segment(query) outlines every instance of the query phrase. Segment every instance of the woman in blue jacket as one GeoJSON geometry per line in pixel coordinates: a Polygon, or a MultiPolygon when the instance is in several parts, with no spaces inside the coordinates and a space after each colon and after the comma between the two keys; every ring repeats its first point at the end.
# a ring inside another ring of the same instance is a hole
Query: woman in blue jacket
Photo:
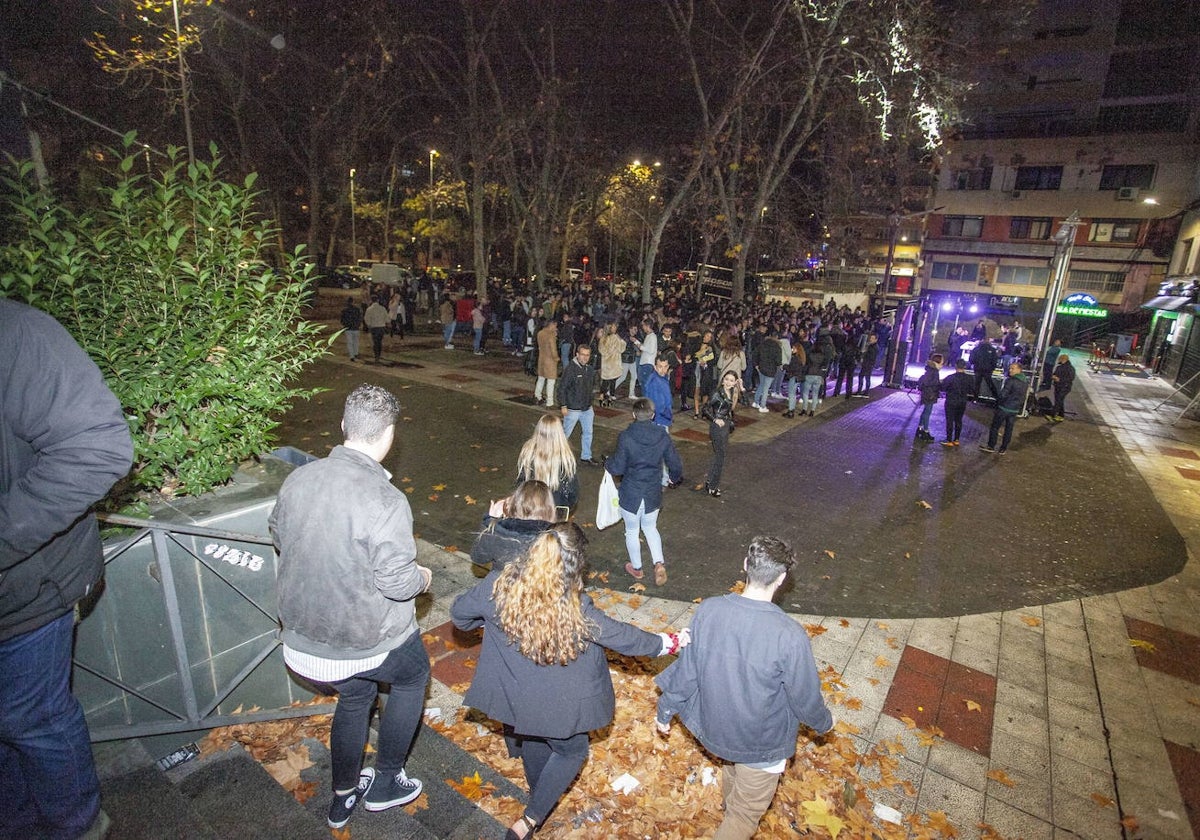
{"type": "Polygon", "coordinates": [[[522,840],[544,821],[578,774],[588,756],[588,732],[610,724],[615,710],[615,697],[603,648],[634,656],[654,656],[677,652],[688,641],[688,634],[653,634],[607,616],[583,591],[586,537],[575,523],[559,523],[537,539],[527,553],[455,599],[450,616],[460,630],[485,629],[477,668],[464,702],[503,724],[509,755],[521,758],[530,792],[524,815],[507,832],[505,840],[522,840]]]}

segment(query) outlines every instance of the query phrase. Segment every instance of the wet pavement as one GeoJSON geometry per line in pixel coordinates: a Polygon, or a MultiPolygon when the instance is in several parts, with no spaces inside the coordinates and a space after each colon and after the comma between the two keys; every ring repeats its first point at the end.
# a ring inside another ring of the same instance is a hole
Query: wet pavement
{"type": "MultiPolygon", "coordinates": [[[[1071,397],[1072,420],[1057,425],[1036,417],[1019,421],[1010,451],[1002,456],[980,451],[993,411],[981,405],[969,408],[960,447],[913,441],[919,410],[911,393],[876,386],[868,400],[827,398],[812,418],[784,419],[782,401],[772,401],[770,415],[742,408],[729,452],[719,500],[690,489],[704,480],[710,455],[706,422],[680,417],[672,428],[688,477],[683,487],[667,493],[659,520],[670,579],[659,595],[684,601],[723,592],[737,579],[744,546],[758,533],[782,537],[796,548],[800,563],[793,588],[780,598],[785,609],[800,613],[909,618],[959,615],[1108,593],[1159,581],[1181,569],[1187,557],[1183,540],[1110,430],[1098,417],[1085,388],[1071,397]]],[[[302,383],[330,390],[290,412],[278,430],[279,441],[323,456],[335,442],[342,401],[352,387],[367,380],[394,389],[405,406],[395,448],[386,465],[409,494],[419,535],[435,544],[469,550],[489,501],[511,492],[517,452],[543,410],[530,399],[533,382],[511,354],[494,351],[485,357],[472,356],[460,336],[458,351],[442,350],[440,336],[426,333],[403,341],[389,338],[383,358],[397,367],[351,364],[343,352],[313,367],[302,383]]],[[[627,557],[621,524],[591,533],[591,566],[621,577],[627,557]]],[[[626,400],[612,410],[597,409],[595,457],[611,451],[630,418],[626,400]]],[[[581,501],[574,518],[585,526],[592,523],[601,470],[581,465],[581,501]]],[[[943,429],[940,405],[931,423],[935,433],[943,429]]]]}

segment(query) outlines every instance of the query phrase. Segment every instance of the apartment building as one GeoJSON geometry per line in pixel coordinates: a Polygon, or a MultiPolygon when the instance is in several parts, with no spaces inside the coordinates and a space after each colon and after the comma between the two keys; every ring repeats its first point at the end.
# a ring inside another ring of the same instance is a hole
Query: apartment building
{"type": "Polygon", "coordinates": [[[1057,0],[1039,3],[1026,26],[990,39],[978,63],[977,84],[964,108],[967,119],[939,161],[933,205],[940,209],[929,216],[919,276],[922,296],[938,311],[987,315],[998,321],[1013,318],[1035,328],[1044,310],[1063,221],[1075,213],[1079,218],[1063,296],[1085,294],[1096,303],[1092,310],[1060,315],[1056,334],[1068,339],[1084,333],[1100,313],[1137,313],[1166,280],[1184,213],[1200,195],[1200,147],[1197,130],[1200,94],[1200,12],[1190,0],[1057,0]]]}

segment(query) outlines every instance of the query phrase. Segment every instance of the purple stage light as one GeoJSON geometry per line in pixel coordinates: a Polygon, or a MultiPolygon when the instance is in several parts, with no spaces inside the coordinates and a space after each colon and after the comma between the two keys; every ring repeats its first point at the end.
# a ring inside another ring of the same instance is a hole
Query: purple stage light
{"type": "Polygon", "coordinates": [[[949,301],[945,301],[942,305],[942,310],[947,312],[951,311],[954,307],[953,302],[949,301]]]}
{"type": "Polygon", "coordinates": [[[974,314],[978,312],[978,305],[972,304],[969,309],[970,313],[974,314]]]}

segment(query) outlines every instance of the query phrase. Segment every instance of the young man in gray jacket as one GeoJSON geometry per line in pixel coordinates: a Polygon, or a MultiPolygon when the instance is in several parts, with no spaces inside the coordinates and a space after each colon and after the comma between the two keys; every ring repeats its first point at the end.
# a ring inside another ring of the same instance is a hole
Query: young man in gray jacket
{"type": "Polygon", "coordinates": [[[378,386],[360,385],[347,397],[342,423],[345,441],[326,457],[297,469],[283,483],[269,523],[279,557],[278,596],[285,664],[294,672],[312,681],[332,686],[340,696],[331,726],[330,745],[334,795],[327,820],[331,829],[344,827],[360,798],[368,811],[379,811],[413,801],[421,794],[422,783],[403,772],[422,713],[431,668],[415,616],[414,599],[429,588],[431,571],[417,564],[412,515],[406,496],[390,483],[390,474],[380,465],[392,446],[400,406],[394,395],[378,386]],[[390,696],[380,720],[376,766],[360,770],[370,717],[380,684],[391,684],[390,696]]]}
{"type": "Polygon", "coordinates": [[[771,601],[796,559],[789,545],[775,538],[758,536],[751,542],[744,564],[747,580],[744,592],[704,600],[696,611],[690,630],[692,642],[656,680],[661,690],[656,721],[659,731],[666,735],[676,714],[708,751],[730,763],[722,767],[722,794],[726,812],[713,840],[747,840],[754,834],[760,819],[770,805],[786,762],[796,751],[798,726],[802,723],[822,734],[832,729],[833,719],[821,696],[821,684],[806,631],[771,601]]]}

